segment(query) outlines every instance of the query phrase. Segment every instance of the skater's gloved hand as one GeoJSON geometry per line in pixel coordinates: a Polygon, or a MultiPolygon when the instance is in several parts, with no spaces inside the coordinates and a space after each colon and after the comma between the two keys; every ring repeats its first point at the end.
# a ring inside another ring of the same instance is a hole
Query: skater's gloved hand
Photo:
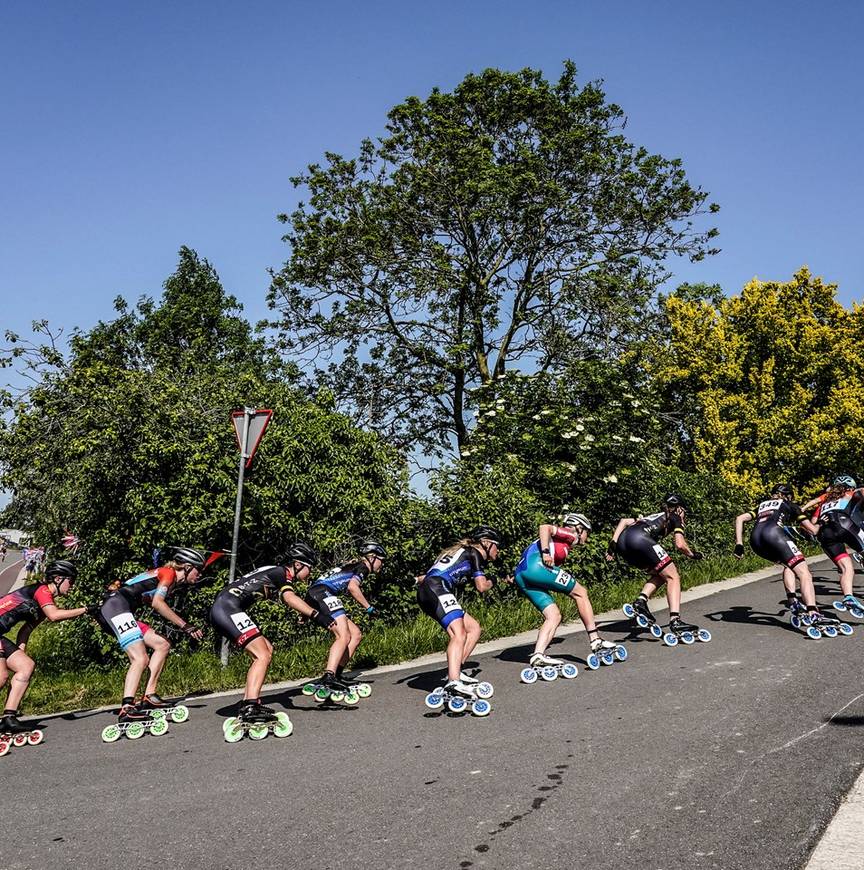
{"type": "Polygon", "coordinates": [[[734,557],[740,559],[744,557],[744,544],[736,544],[733,553],[734,557]]]}
{"type": "Polygon", "coordinates": [[[695,561],[699,561],[704,559],[704,555],[700,552],[694,551],[690,554],[689,558],[695,561]]]}
{"type": "Polygon", "coordinates": [[[554,567],[554,556],[549,553],[544,551],[542,554],[542,560],[543,564],[547,567],[554,567]]]}
{"type": "Polygon", "coordinates": [[[371,618],[379,615],[378,611],[370,604],[364,611],[367,616],[371,618]]]}
{"type": "Polygon", "coordinates": [[[321,611],[317,611],[312,615],[310,615],[310,619],[323,628],[328,629],[335,624],[335,620],[331,617],[320,612],[321,611]]]}
{"type": "Polygon", "coordinates": [[[606,560],[611,562],[616,558],[617,548],[617,541],[611,540],[607,548],[606,556],[606,560]]]}
{"type": "Polygon", "coordinates": [[[182,628],[183,632],[190,636],[192,638],[200,641],[203,637],[203,630],[196,626],[186,623],[182,628]]]}
{"type": "Polygon", "coordinates": [[[101,611],[101,603],[90,603],[86,605],[86,612],[88,616],[92,617],[96,617],[101,611]]]}

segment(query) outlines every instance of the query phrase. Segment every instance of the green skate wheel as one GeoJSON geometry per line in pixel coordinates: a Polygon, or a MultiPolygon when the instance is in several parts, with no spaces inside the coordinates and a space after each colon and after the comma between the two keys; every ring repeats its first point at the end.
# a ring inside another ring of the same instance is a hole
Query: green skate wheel
{"type": "Polygon", "coordinates": [[[330,693],[331,700],[336,703],[343,702],[346,696],[346,693],[339,691],[334,691],[330,693]]]}
{"type": "Polygon", "coordinates": [[[140,722],[134,722],[129,724],[126,730],[126,735],[129,739],[134,740],[138,739],[143,736],[146,730],[146,726],[140,722]]]}
{"type": "Polygon", "coordinates": [[[304,696],[310,696],[316,693],[316,685],[312,683],[308,683],[303,685],[301,691],[304,696]]]}
{"type": "Polygon", "coordinates": [[[330,697],[330,691],[325,688],[321,687],[316,689],[314,693],[313,698],[317,703],[322,703],[327,700],[328,697],[330,697]]]}
{"type": "Polygon", "coordinates": [[[274,735],[279,738],[283,738],[289,736],[293,731],[293,724],[290,720],[287,714],[283,712],[279,712],[277,715],[277,722],[273,730],[274,735]]]}
{"type": "Polygon", "coordinates": [[[166,718],[166,713],[165,709],[155,708],[148,711],[153,719],[162,719],[166,718]]]}
{"type": "Polygon", "coordinates": [[[168,732],[168,722],[166,718],[159,718],[150,725],[150,733],[155,736],[161,736],[168,732]]]}
{"type": "Polygon", "coordinates": [[[101,733],[101,738],[103,742],[112,743],[120,739],[122,733],[120,727],[116,724],[111,724],[113,725],[106,726],[101,733]]]}
{"type": "Polygon", "coordinates": [[[244,728],[238,717],[231,717],[223,724],[223,735],[226,742],[233,743],[239,742],[242,738],[244,734],[244,728]]]}
{"type": "Polygon", "coordinates": [[[188,720],[190,714],[188,708],[184,705],[179,705],[172,710],[171,718],[174,723],[182,723],[188,720]]]}
{"type": "Polygon", "coordinates": [[[345,704],[349,706],[353,706],[359,703],[360,697],[358,694],[352,691],[345,694],[342,700],[345,704]]]}
{"type": "Polygon", "coordinates": [[[363,683],[356,686],[356,692],[360,698],[368,698],[372,693],[372,687],[368,684],[363,683]]]}
{"type": "Polygon", "coordinates": [[[254,740],[261,740],[265,738],[269,730],[267,723],[255,723],[250,725],[248,730],[250,738],[254,740]]]}

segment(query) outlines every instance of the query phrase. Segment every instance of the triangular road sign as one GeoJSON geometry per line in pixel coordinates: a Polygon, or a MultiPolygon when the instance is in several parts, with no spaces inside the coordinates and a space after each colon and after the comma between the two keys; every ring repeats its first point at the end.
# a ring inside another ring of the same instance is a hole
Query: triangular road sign
{"type": "Polygon", "coordinates": [[[245,409],[232,412],[232,420],[238,445],[241,451],[247,458],[245,467],[248,469],[274,411],[267,409],[245,409]],[[248,414],[249,420],[246,446],[242,443],[244,424],[244,418],[248,414]]]}

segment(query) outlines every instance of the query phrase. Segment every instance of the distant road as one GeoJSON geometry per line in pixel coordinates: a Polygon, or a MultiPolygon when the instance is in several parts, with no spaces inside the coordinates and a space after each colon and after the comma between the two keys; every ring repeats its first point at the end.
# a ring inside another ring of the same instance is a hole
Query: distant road
{"type": "Polygon", "coordinates": [[[14,584],[20,571],[23,567],[23,560],[19,555],[17,551],[10,551],[6,557],[6,561],[0,565],[0,595],[6,594],[14,584]]]}

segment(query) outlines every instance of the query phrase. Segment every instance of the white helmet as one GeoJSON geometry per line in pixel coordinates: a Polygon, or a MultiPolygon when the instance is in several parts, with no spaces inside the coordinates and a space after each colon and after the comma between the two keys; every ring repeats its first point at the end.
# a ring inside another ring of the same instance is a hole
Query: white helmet
{"type": "Polygon", "coordinates": [[[580,526],[586,530],[591,531],[591,526],[590,522],[583,514],[570,512],[564,515],[561,521],[561,525],[566,526],[580,526]]]}

